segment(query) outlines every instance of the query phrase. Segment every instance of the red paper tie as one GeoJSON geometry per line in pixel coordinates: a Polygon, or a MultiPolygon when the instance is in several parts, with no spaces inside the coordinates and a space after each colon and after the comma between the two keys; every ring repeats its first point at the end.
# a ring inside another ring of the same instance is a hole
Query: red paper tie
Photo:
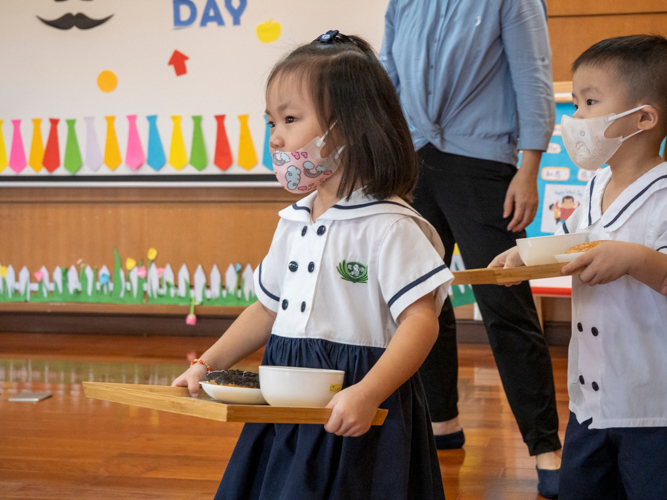
{"type": "Polygon", "coordinates": [[[59,119],[50,118],[50,130],[47,142],[43,159],[43,166],[50,172],[55,171],[60,165],[59,141],[58,138],[58,128],[59,119]]]}
{"type": "Polygon", "coordinates": [[[231,151],[225,128],[224,121],[226,115],[214,115],[217,122],[217,128],[216,143],[214,159],[214,164],[222,170],[225,170],[231,166],[233,162],[231,151]]]}

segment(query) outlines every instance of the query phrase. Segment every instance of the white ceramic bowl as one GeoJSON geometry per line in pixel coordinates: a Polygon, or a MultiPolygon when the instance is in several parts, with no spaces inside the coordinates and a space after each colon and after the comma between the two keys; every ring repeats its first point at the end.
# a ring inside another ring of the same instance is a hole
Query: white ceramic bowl
{"type": "Polygon", "coordinates": [[[259,376],[261,392],[267,402],[273,406],[300,407],[325,407],[337,392],[341,391],[345,372],[339,370],[317,369],[295,367],[265,366],[261,365],[259,369],[259,376]]]}
{"type": "Polygon", "coordinates": [[[260,389],[250,388],[234,387],[221,385],[211,384],[204,381],[200,381],[200,385],[208,395],[214,399],[227,403],[245,404],[252,405],[266,405],[267,403],[263,396],[260,389]]]}
{"type": "Polygon", "coordinates": [[[519,254],[523,262],[527,265],[537,265],[557,263],[555,255],[564,254],[568,248],[588,241],[588,233],[571,233],[569,234],[518,239],[517,244],[519,254]]]}

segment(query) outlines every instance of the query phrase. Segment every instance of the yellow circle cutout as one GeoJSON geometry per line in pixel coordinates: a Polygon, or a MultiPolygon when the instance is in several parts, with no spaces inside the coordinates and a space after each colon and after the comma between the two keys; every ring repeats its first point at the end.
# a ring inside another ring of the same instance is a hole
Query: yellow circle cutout
{"type": "Polygon", "coordinates": [[[112,91],[117,87],[118,79],[114,72],[107,70],[101,72],[98,76],[97,81],[98,86],[101,90],[105,92],[110,92],[112,91]]]}

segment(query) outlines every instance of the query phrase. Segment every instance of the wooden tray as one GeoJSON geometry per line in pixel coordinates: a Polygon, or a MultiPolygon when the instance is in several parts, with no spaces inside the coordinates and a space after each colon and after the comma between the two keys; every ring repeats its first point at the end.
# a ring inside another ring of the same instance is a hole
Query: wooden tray
{"type": "MultiPolygon", "coordinates": [[[[561,270],[567,263],[556,263],[536,266],[525,266],[507,269],[499,268],[488,268],[459,271],[453,271],[454,279],[452,285],[459,285],[496,284],[500,284],[537,279],[556,277],[562,276],[561,270]]],[[[583,268],[573,271],[572,275],[580,274],[583,268]]]]}
{"type": "MultiPolygon", "coordinates": [[[[187,388],[179,387],[92,382],[83,381],[84,395],[91,398],[204,418],[226,422],[282,423],[303,424],[326,424],[332,410],[324,408],[297,408],[262,405],[248,405],[226,404],[210,398],[201,389],[199,398],[191,398],[187,388]]],[[[372,425],[382,425],[388,412],[386,409],[378,409],[372,425]]]]}

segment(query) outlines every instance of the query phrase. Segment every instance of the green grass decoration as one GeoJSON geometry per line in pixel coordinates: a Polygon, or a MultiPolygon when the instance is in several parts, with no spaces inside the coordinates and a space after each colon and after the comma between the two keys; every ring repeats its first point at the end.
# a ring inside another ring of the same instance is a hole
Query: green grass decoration
{"type": "MultiPolygon", "coordinates": [[[[39,303],[56,302],[133,304],[189,305],[195,292],[191,289],[189,280],[185,281],[185,297],[178,296],[178,285],[167,281],[163,275],[159,279],[160,286],[155,296],[148,294],[148,270],[145,278],[137,277],[136,290],[132,289],[130,274],[123,269],[120,253],[114,248],[114,259],[113,280],[109,279],[102,283],[97,267],[92,269],[92,283],[89,283],[89,273],[86,272],[87,266],[81,264],[78,274],[80,289],[75,289],[70,293],[68,282],[68,267],[57,267],[52,280],[53,292],[48,289],[44,276],[40,281],[35,292],[31,292],[29,282],[23,294],[9,289],[5,277],[0,276],[2,287],[0,294],[0,302],[21,302],[30,301],[39,303]],[[56,273],[60,273],[62,288],[57,285],[56,273]],[[123,291],[123,277],[125,286],[123,291]]],[[[237,274],[233,293],[228,293],[221,281],[218,285],[219,296],[214,299],[211,292],[207,298],[206,289],[201,305],[222,306],[248,306],[256,301],[257,297],[252,293],[248,300],[241,294],[244,282],[241,276],[240,265],[236,265],[237,274]]],[[[144,261],[140,259],[137,268],[142,267],[144,261]]],[[[150,259],[148,268],[154,262],[150,259]]]]}

